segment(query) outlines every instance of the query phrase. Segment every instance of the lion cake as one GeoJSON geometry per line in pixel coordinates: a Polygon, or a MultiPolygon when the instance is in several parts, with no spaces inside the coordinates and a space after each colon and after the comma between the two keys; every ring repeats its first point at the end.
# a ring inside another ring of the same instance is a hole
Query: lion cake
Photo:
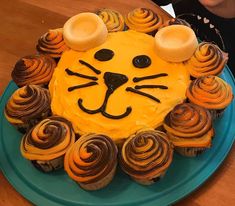
{"type": "MultiPolygon", "coordinates": [[[[20,65],[19,69],[14,69],[14,75],[26,80],[23,86],[31,88],[31,78],[25,68],[30,71],[36,57],[50,58],[53,63],[50,76],[40,72],[40,68],[46,68],[47,64],[40,61],[40,67],[33,66],[33,74],[37,74],[37,79],[47,78],[44,90],[49,92],[51,117],[44,117],[51,121],[52,117],[59,117],[69,123],[69,127],[74,133],[71,144],[66,148],[67,152],[63,153],[64,167],[69,176],[83,188],[87,190],[101,189],[110,183],[115,174],[117,163],[132,179],[141,184],[152,184],[162,177],[169,167],[173,159],[174,147],[179,146],[173,141],[172,135],[168,130],[166,118],[180,105],[184,105],[187,100],[186,92],[192,83],[192,79],[201,78],[202,72],[198,77],[192,74],[192,65],[196,65],[200,72],[204,64],[199,64],[201,57],[194,61],[200,51],[207,56],[207,48],[211,48],[210,43],[206,43],[206,47],[201,49],[204,43],[198,44],[197,38],[191,28],[180,23],[166,25],[163,17],[148,9],[138,8],[124,16],[117,11],[109,9],[101,9],[94,13],[87,12],[76,15],[68,19],[62,28],[50,30],[39,39],[37,49],[40,54],[34,56],[33,60],[29,61],[24,59],[25,65],[20,65]],[[75,140],[75,135],[80,138],[75,140]]],[[[217,75],[222,72],[222,68],[227,60],[227,55],[220,55],[219,73],[214,74],[219,66],[212,66],[209,70],[209,74],[217,75]]],[[[41,164],[47,164],[56,158],[43,157],[43,162],[41,157],[30,160],[37,161],[41,164]]],[[[25,134],[21,145],[25,145],[26,140],[34,138],[41,140],[33,134],[29,132],[25,134]]],[[[51,171],[62,167],[61,163],[48,169],[51,171]]],[[[211,147],[212,132],[211,132],[210,141],[205,147],[211,147]]],[[[178,118],[181,108],[174,113],[178,118]]],[[[21,150],[22,155],[27,157],[25,150],[21,150]]],[[[209,130],[214,132],[212,122],[209,130]]],[[[217,57],[212,54],[208,55],[213,59],[217,57]]],[[[183,113],[179,120],[186,118],[183,113]]],[[[204,107],[205,114],[210,113],[204,107]]],[[[55,146],[61,142],[53,142],[55,146]]],[[[192,148],[192,144],[184,146],[192,148]]],[[[195,108],[199,108],[194,101],[195,108]]],[[[43,147],[41,154],[45,154],[43,147]]],[[[57,128],[53,127],[55,134],[57,128]]],[[[214,46],[214,50],[220,49],[214,46]]],[[[195,117],[196,113],[191,112],[195,117]]],[[[43,125],[46,120],[42,120],[43,125]]],[[[39,127],[41,123],[34,128],[39,127]]]]}

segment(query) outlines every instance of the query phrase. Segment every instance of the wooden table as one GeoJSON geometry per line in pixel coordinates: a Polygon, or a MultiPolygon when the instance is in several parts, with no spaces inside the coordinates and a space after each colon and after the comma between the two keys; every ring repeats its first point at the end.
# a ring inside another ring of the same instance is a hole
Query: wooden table
{"type": "MultiPolygon", "coordinates": [[[[103,7],[116,9],[125,13],[137,7],[146,7],[156,9],[151,1],[145,0],[111,0],[107,1],[103,0],[50,0],[1,0],[0,5],[0,91],[0,95],[2,94],[8,83],[11,79],[11,71],[16,61],[21,57],[26,55],[35,53],[35,47],[37,39],[50,28],[60,28],[69,17],[83,11],[93,11],[97,8],[103,7]]],[[[212,177],[196,191],[176,204],[178,206],[203,206],[207,205],[220,206],[226,206],[235,205],[235,147],[233,146],[232,150],[222,165],[212,177]]],[[[32,204],[19,194],[9,183],[0,172],[0,205],[9,206],[21,205],[28,206],[32,204]]]]}

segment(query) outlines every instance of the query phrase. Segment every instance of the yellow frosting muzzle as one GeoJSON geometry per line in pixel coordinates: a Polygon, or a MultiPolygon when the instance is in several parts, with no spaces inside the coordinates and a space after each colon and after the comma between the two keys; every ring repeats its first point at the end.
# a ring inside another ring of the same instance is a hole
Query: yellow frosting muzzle
{"type": "Polygon", "coordinates": [[[131,135],[141,128],[148,127],[154,128],[161,125],[166,114],[177,104],[182,102],[185,98],[185,92],[189,82],[189,74],[184,66],[181,62],[176,64],[167,62],[158,57],[154,50],[155,46],[155,42],[152,36],[138,32],[132,31],[109,33],[107,39],[103,44],[85,52],[79,52],[71,50],[64,52],[51,80],[49,88],[52,98],[52,103],[51,107],[54,114],[60,115],[66,118],[72,122],[75,132],[80,134],[93,133],[97,133],[104,134],[113,138],[116,142],[131,135]]]}

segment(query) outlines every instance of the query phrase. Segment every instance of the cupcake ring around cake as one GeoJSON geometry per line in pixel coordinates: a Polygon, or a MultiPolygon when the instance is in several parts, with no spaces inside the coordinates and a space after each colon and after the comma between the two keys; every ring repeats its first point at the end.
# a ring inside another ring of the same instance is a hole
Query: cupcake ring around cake
{"type": "MultiPolygon", "coordinates": [[[[196,37],[190,28],[180,25],[175,25],[163,28],[158,32],[162,34],[160,39],[158,33],[155,38],[147,34],[132,30],[109,33],[103,21],[96,15],[92,13],[82,13],[73,17],[66,22],[63,29],[63,37],[64,41],[71,49],[64,51],[50,81],[49,88],[52,100],[51,106],[53,115],[58,115],[71,121],[74,129],[77,134],[82,135],[81,139],[88,137],[91,133],[95,135],[100,134],[109,137],[116,143],[123,143],[126,139],[125,145],[136,132],[144,128],[151,128],[150,131],[162,125],[165,116],[178,104],[184,102],[186,98],[185,92],[190,82],[190,76],[186,62],[193,54],[197,47],[196,37]],[[180,44],[169,45],[172,41],[181,42],[186,41],[187,45],[182,49],[180,44]],[[166,31],[170,34],[170,31],[179,32],[183,35],[170,35],[166,35],[166,31]],[[167,47],[158,43],[163,40],[167,43],[167,47]],[[183,50],[181,56],[175,51],[183,50]]],[[[152,179],[162,176],[161,172],[142,180],[141,178],[133,178],[142,184],[147,184],[152,183],[152,179]]],[[[79,184],[84,188],[90,190],[100,189],[104,186],[98,181],[97,185],[87,185],[79,184]]],[[[116,169],[116,165],[112,169],[108,179],[107,184],[111,181],[116,169]]],[[[171,162],[172,155],[168,164],[163,170],[165,171],[171,162]]],[[[66,157],[65,163],[68,172],[68,161],[66,157]]],[[[70,176],[73,171],[69,172],[70,176]]],[[[43,162],[36,162],[40,164],[43,162]]]]}

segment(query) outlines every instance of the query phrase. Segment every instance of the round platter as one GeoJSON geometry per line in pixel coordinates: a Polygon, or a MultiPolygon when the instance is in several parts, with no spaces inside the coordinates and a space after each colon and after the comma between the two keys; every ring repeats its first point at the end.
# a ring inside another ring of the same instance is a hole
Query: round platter
{"type": "MultiPolygon", "coordinates": [[[[8,123],[4,116],[3,110],[8,99],[18,87],[12,82],[10,82],[1,99],[0,106],[1,117],[0,122],[0,157],[1,169],[6,177],[19,193],[32,202],[37,205],[41,205],[60,206],[65,205],[76,206],[80,205],[99,206],[106,206],[143,205],[147,206],[154,205],[162,206],[171,204],[181,199],[193,191],[212,175],[222,162],[228,153],[234,141],[235,135],[235,128],[231,126],[235,124],[235,104],[234,100],[225,111],[224,115],[215,121],[214,124],[216,134],[213,140],[213,147],[198,157],[194,158],[188,158],[175,154],[173,162],[170,167],[165,176],[162,180],[150,186],[141,186],[133,181],[119,169],[112,182],[104,189],[97,191],[89,192],[81,189],[76,183],[71,180],[63,170],[47,174],[41,172],[34,168],[30,162],[26,160],[21,156],[19,147],[22,134],[17,131],[13,126],[8,123]]],[[[225,68],[221,77],[232,86],[234,92],[235,90],[235,81],[228,68],[225,68]]]]}

